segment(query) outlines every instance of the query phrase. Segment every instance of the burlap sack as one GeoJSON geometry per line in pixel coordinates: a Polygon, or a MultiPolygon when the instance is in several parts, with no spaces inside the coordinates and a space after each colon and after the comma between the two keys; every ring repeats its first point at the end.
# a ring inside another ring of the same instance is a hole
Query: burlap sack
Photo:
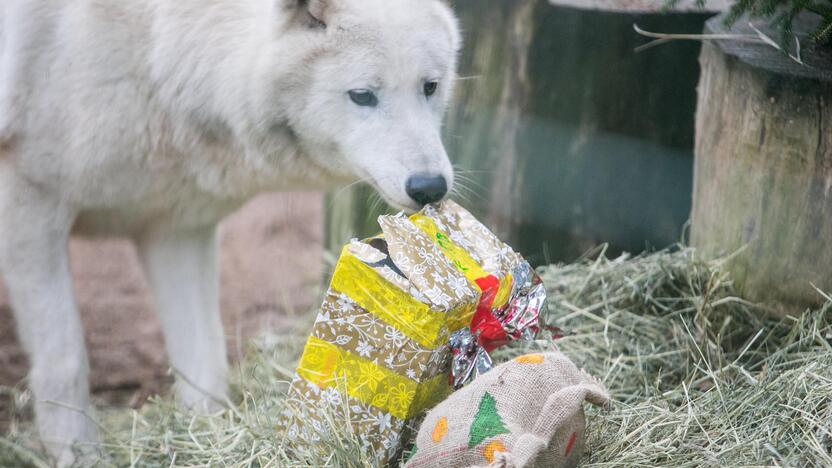
{"type": "Polygon", "coordinates": [[[454,393],[428,413],[418,433],[414,451],[405,468],[432,467],[458,467],[481,466],[514,468],[529,467],[575,467],[580,460],[584,450],[585,418],[582,406],[585,400],[602,407],[608,403],[609,397],[603,385],[576,367],[566,356],[558,352],[522,356],[496,367],[490,372],[479,377],[466,387],[454,393]]]}

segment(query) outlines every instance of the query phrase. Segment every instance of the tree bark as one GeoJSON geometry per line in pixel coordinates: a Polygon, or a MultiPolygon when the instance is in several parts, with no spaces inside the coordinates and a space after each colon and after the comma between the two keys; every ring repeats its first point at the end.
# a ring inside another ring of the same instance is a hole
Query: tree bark
{"type": "MultiPolygon", "coordinates": [[[[804,61],[814,63],[811,70],[767,45],[733,42],[705,43],[702,50],[696,130],[693,206],[691,218],[691,243],[710,257],[735,254],[727,264],[739,293],[751,300],[769,304],[780,314],[795,314],[821,303],[824,299],[814,288],[832,292],[832,105],[832,74],[822,68],[830,52],[819,49],[804,52],[804,61]]],[[[707,23],[706,33],[726,33],[721,17],[707,23]]],[[[747,19],[730,32],[746,34],[747,19]]]]}

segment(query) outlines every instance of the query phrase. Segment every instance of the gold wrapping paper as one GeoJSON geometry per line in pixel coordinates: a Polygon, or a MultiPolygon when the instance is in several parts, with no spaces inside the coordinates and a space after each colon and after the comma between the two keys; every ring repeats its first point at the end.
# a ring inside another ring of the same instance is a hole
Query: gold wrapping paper
{"type": "Polygon", "coordinates": [[[409,422],[446,397],[451,391],[448,373],[451,355],[447,342],[451,333],[469,325],[482,295],[478,280],[491,274],[499,283],[494,304],[505,303],[511,288],[511,270],[522,259],[467,212],[453,202],[447,201],[409,217],[400,215],[379,217],[382,235],[363,241],[354,241],[343,249],[290,390],[290,408],[287,412],[289,437],[302,437],[313,444],[323,429],[319,408],[326,404],[337,410],[347,407],[349,421],[366,446],[376,454],[379,463],[390,459],[400,451],[400,439],[406,431],[409,422]]]}

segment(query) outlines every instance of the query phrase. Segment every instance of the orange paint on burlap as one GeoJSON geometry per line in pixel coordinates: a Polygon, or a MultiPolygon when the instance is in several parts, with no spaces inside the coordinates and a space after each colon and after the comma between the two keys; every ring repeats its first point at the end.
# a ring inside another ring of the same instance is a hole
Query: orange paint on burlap
{"type": "Polygon", "coordinates": [[[528,354],[526,355],[520,356],[514,359],[514,361],[520,364],[540,364],[544,362],[544,358],[543,354],[528,354]]]}
{"type": "Polygon", "coordinates": [[[439,443],[448,433],[448,425],[447,418],[443,416],[436,423],[433,429],[432,434],[432,439],[435,443],[439,443]]]}
{"type": "Polygon", "coordinates": [[[494,440],[483,447],[483,454],[485,458],[488,463],[492,463],[494,461],[496,454],[502,452],[506,452],[506,449],[503,443],[499,440],[494,440]]]}

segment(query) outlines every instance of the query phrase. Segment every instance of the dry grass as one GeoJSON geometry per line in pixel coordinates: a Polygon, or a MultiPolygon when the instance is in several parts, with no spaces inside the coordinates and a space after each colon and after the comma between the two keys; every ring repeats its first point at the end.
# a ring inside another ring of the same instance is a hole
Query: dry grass
{"type": "Polygon", "coordinates": [[[832,466],[832,351],[831,304],[798,318],[767,319],[760,309],[732,295],[730,279],[721,271],[720,262],[705,263],[697,259],[694,250],[684,249],[674,253],[664,252],[637,258],[599,259],[545,270],[544,277],[553,294],[551,319],[574,334],[559,341],[560,348],[587,370],[604,379],[617,401],[611,411],[593,415],[587,466],[832,466]]]}
{"type": "MultiPolygon", "coordinates": [[[[617,400],[608,411],[591,410],[586,466],[832,466],[832,302],[799,318],[765,319],[761,309],[733,296],[730,280],[722,271],[719,262],[701,262],[691,249],[681,249],[632,258],[607,259],[601,254],[570,265],[553,265],[541,271],[551,293],[549,322],[563,328],[568,334],[556,343],[581,366],[603,379],[617,400]]],[[[361,453],[357,439],[334,413],[323,442],[311,448],[284,438],[277,426],[287,381],[302,347],[306,326],[295,333],[267,338],[252,346],[248,359],[236,373],[235,409],[210,417],[198,417],[179,411],[166,399],[155,400],[140,412],[113,411],[100,415],[106,455],[100,466],[275,466],[298,465],[368,466],[368,457],[361,453]]],[[[29,446],[31,439],[25,428],[13,424],[9,437],[0,440],[0,466],[42,465],[43,461],[29,446]]],[[[500,361],[534,348],[552,346],[546,338],[533,344],[502,349],[496,356],[500,361]]],[[[11,397],[25,404],[25,394],[15,393],[11,397]]]]}

